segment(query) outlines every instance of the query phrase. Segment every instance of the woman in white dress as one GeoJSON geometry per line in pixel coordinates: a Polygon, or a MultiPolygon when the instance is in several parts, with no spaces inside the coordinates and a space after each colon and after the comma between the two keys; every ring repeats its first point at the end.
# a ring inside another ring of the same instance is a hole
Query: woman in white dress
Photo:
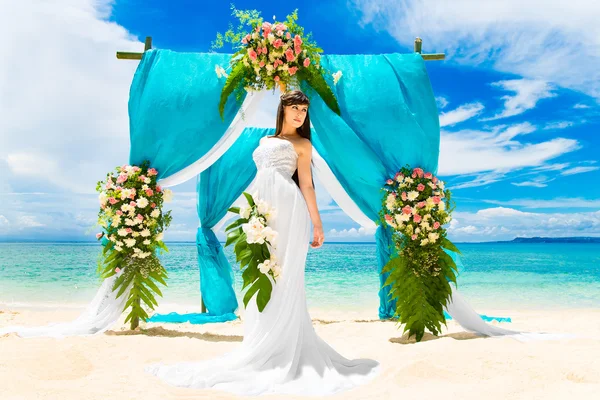
{"type": "Polygon", "coordinates": [[[163,379],[170,384],[184,387],[217,389],[243,395],[273,394],[324,395],[335,393],[366,383],[379,373],[381,367],[377,361],[366,359],[349,360],[338,353],[316,334],[307,307],[304,282],[306,257],[311,236],[311,220],[313,227],[311,247],[318,248],[323,244],[324,234],[317,206],[311,170],[312,145],[310,139],[309,98],[299,90],[282,95],[278,110],[275,136],[263,137],[252,155],[257,168],[256,178],[248,191],[255,194],[277,210],[270,226],[279,233],[275,254],[281,267],[281,274],[273,288],[271,299],[261,314],[257,308],[255,295],[249,302],[244,315],[244,337],[241,345],[231,352],[216,359],[170,365],[156,364],[146,367],[146,371],[163,379]]]}

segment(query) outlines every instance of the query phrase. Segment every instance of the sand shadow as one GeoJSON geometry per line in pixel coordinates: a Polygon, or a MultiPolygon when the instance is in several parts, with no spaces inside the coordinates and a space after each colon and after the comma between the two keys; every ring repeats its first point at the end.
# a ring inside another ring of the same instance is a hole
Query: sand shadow
{"type": "Polygon", "coordinates": [[[243,337],[238,335],[221,335],[209,333],[189,332],[173,330],[162,327],[153,327],[148,329],[142,328],[137,328],[140,330],[110,331],[106,331],[105,335],[120,336],[143,335],[153,337],[153,336],[170,337],[187,337],[212,342],[242,342],[243,337]]]}
{"type": "MultiPolygon", "coordinates": [[[[421,340],[421,342],[436,340],[448,337],[457,340],[461,340],[484,339],[488,337],[469,332],[461,332],[451,333],[439,336],[436,336],[430,333],[425,332],[421,340]]],[[[398,338],[391,338],[388,340],[392,343],[405,344],[413,344],[417,343],[414,335],[409,338],[407,333],[402,336],[398,338]]]]}

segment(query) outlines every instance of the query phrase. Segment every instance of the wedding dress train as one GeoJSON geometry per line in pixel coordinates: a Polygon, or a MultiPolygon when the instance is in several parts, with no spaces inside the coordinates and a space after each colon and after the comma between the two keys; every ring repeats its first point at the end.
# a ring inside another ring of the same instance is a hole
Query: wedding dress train
{"type": "Polygon", "coordinates": [[[212,388],[244,395],[271,394],[324,395],[335,393],[366,383],[380,372],[379,362],[368,359],[347,359],[338,353],[316,334],[308,311],[305,290],[305,265],[311,233],[311,220],[305,200],[299,188],[291,178],[296,168],[298,156],[291,141],[274,137],[264,139],[253,153],[253,159],[257,166],[257,176],[249,191],[267,202],[277,210],[271,226],[279,235],[275,252],[282,271],[281,275],[274,286],[271,299],[261,314],[256,307],[256,294],[249,302],[244,315],[244,337],[241,345],[231,352],[215,359],[192,362],[183,362],[171,365],[155,364],[146,367],[146,371],[161,378],[171,385],[194,388],[212,388]]]}

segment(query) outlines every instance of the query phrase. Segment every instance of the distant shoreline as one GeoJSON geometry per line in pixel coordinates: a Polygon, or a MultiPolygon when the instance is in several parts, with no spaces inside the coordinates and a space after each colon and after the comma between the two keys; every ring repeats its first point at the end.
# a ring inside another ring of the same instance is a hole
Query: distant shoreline
{"type": "MultiPolygon", "coordinates": [[[[533,237],[529,238],[523,237],[518,237],[512,240],[502,241],[466,242],[453,242],[456,244],[519,244],[544,243],[600,243],[600,237],[533,237]]],[[[0,244],[4,243],[19,244],[50,244],[88,243],[90,244],[99,242],[95,240],[85,241],[72,241],[74,240],[58,241],[30,240],[0,240],[0,244]]],[[[325,242],[324,245],[333,244],[375,244],[375,241],[363,242],[333,242],[325,242]]],[[[167,241],[166,244],[195,244],[195,241],[167,241]]],[[[223,246],[225,241],[220,241],[223,246]]]]}

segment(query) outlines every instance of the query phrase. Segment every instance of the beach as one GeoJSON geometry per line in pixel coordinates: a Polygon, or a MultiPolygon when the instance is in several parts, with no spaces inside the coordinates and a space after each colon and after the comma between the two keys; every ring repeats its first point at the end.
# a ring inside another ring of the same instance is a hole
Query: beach
{"type": "MultiPolygon", "coordinates": [[[[335,349],[347,358],[370,358],[378,360],[382,366],[381,374],[368,384],[327,398],[349,399],[443,398],[448,399],[593,399],[600,390],[600,309],[528,310],[485,309],[477,311],[492,315],[511,314],[512,323],[493,323],[507,328],[526,331],[581,334],[578,338],[524,343],[511,338],[482,338],[466,332],[451,320],[438,339],[428,334],[419,344],[405,338],[394,321],[380,321],[375,313],[367,310],[348,312],[310,308],[310,312],[316,332],[335,349]]],[[[60,339],[46,338],[21,338],[11,333],[0,338],[0,398],[4,400],[55,399],[227,399],[246,398],[210,389],[199,390],[173,387],[144,372],[143,367],[147,364],[157,362],[165,363],[208,359],[230,351],[241,342],[243,331],[242,320],[207,325],[142,323],[139,331],[129,331],[122,318],[112,329],[101,335],[60,339]]],[[[71,320],[77,316],[80,309],[31,309],[15,307],[8,309],[4,307],[0,313],[0,326],[21,325],[32,326],[71,320]]],[[[184,307],[180,312],[195,311],[184,307]]]]}

